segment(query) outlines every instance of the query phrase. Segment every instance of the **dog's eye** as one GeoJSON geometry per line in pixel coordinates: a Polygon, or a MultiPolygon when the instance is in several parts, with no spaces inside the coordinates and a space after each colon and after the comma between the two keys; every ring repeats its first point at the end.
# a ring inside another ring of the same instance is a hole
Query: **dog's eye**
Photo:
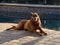
{"type": "Polygon", "coordinates": [[[36,13],[34,16],[37,17],[36,13]]]}

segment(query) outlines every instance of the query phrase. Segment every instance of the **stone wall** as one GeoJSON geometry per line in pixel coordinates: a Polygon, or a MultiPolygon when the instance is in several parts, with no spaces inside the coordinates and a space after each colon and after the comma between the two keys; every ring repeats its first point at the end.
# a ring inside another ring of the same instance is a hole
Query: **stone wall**
{"type": "Polygon", "coordinates": [[[1,5],[0,3],[0,17],[3,18],[1,17],[8,18],[15,18],[24,19],[24,18],[28,19],[30,16],[30,12],[36,12],[41,13],[41,19],[46,20],[44,19],[48,20],[52,19],[53,20],[57,20],[58,19],[59,21],[60,17],[60,8],[56,6],[54,7],[55,6],[51,6],[49,7],[50,6],[45,7],[47,6],[43,7],[45,6],[43,5],[39,7],[39,5],[36,6],[38,7],[34,6],[36,7],[32,6],[34,7],[27,5],[28,6],[24,5],[26,6],[22,5],[23,6],[17,5],[9,5],[11,4],[7,5],[3,5],[5,4],[1,5]]]}

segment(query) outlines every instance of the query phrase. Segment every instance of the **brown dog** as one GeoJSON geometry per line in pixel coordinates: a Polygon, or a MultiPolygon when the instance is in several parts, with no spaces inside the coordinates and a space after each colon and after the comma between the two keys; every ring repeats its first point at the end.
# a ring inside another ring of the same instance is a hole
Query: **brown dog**
{"type": "Polygon", "coordinates": [[[34,33],[38,34],[42,36],[42,35],[46,35],[48,34],[44,32],[41,28],[41,21],[39,16],[38,13],[31,13],[31,15],[30,20],[21,20],[17,26],[13,26],[13,27],[6,29],[8,30],[12,29],[17,30],[26,30],[31,32],[34,33]],[[38,32],[35,30],[39,30],[39,32],[38,32]]]}

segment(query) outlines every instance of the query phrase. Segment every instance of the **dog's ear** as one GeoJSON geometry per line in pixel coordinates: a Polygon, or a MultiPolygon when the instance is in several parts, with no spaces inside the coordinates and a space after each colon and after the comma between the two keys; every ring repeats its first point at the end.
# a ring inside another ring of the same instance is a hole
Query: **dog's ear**
{"type": "Polygon", "coordinates": [[[31,12],[30,14],[33,15],[35,13],[31,12]]]}
{"type": "Polygon", "coordinates": [[[41,16],[41,13],[38,13],[39,16],[41,16]]]}
{"type": "Polygon", "coordinates": [[[40,15],[40,12],[37,12],[38,15],[40,15]]]}
{"type": "Polygon", "coordinates": [[[39,12],[38,15],[40,15],[39,12]]]}

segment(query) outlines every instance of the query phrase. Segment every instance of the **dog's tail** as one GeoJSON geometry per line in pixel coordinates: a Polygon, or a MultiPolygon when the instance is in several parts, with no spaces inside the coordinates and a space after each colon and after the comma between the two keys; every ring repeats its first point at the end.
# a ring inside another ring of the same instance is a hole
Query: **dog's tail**
{"type": "Polygon", "coordinates": [[[5,30],[15,29],[17,27],[12,25],[10,26],[13,26],[5,30]]]}

